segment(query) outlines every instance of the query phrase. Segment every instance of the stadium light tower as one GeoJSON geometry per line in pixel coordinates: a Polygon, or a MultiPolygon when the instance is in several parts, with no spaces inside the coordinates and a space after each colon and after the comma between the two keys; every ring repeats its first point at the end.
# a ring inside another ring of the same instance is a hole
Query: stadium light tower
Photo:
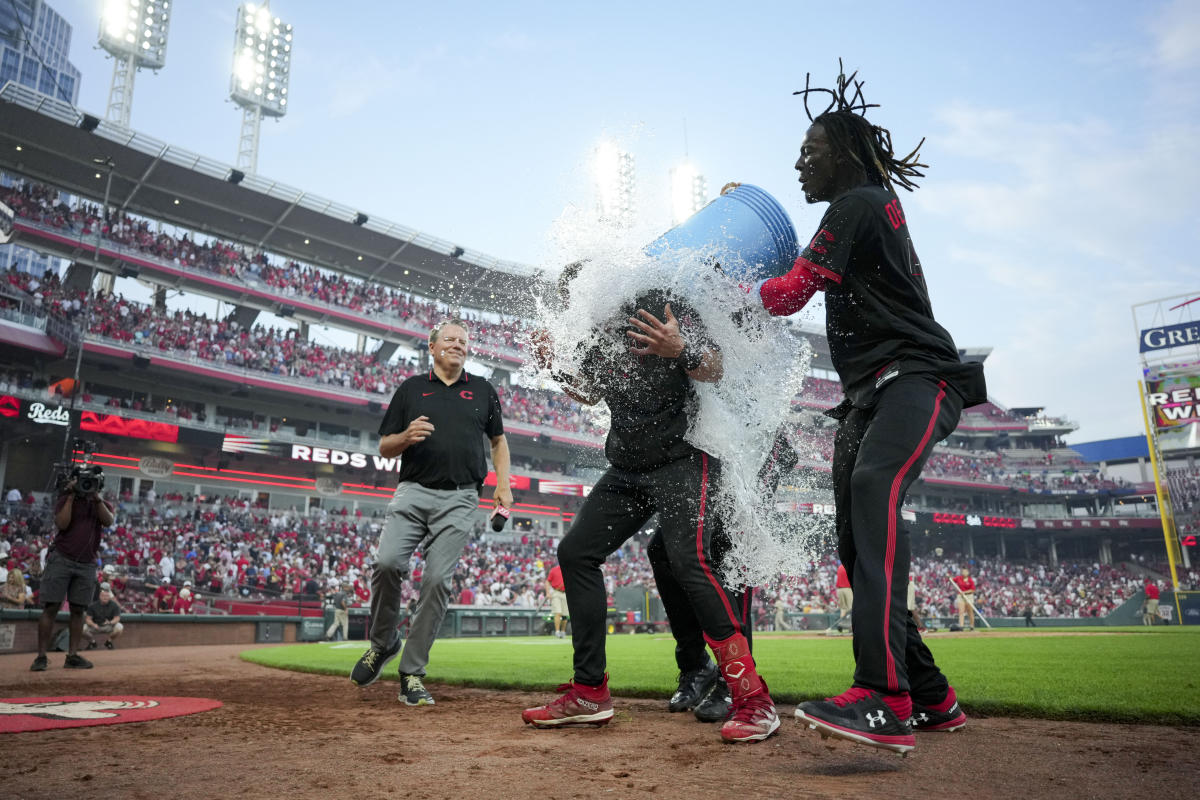
{"type": "Polygon", "coordinates": [[[170,10],[170,0],[106,0],[102,13],[99,36],[99,45],[114,57],[114,70],[109,94],[106,118],[129,128],[135,75],[138,68],[161,69],[164,65],[170,10]]]}
{"type": "Polygon", "coordinates": [[[626,228],[632,224],[635,211],[635,170],[634,159],[631,154],[620,149],[612,141],[604,141],[594,150],[592,166],[596,183],[598,211],[601,220],[626,228]]]}
{"type": "Polygon", "coordinates": [[[230,98],[244,110],[239,140],[237,167],[250,173],[256,172],[260,129],[263,116],[279,118],[287,113],[288,93],[293,27],[271,14],[268,3],[246,3],[239,6],[235,31],[234,57],[230,88],[230,98]]]}
{"type": "Polygon", "coordinates": [[[690,162],[686,162],[671,169],[671,196],[673,224],[677,225],[702,208],[707,202],[707,181],[690,162]]]}

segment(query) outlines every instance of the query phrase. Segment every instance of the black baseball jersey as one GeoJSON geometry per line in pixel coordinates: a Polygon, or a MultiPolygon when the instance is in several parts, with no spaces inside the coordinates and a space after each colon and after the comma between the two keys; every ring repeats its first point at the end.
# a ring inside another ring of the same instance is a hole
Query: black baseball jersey
{"type": "Polygon", "coordinates": [[[463,371],[457,383],[446,385],[431,369],[428,373],[407,378],[395,391],[379,429],[380,437],[403,432],[414,418],[426,416],[435,429],[427,439],[408,448],[401,456],[400,482],[414,481],[433,488],[449,488],[453,485],[482,484],[487,474],[486,453],[490,446],[490,439],[503,434],[501,405],[494,387],[484,378],[463,371]]]}
{"type": "Polygon", "coordinates": [[[825,279],[827,334],[832,361],[841,379],[848,400],[856,407],[870,407],[878,390],[900,374],[931,373],[945,379],[964,399],[967,407],[987,400],[981,363],[962,363],[951,335],[935,321],[919,259],[913,245],[899,198],[883,187],[868,184],[849,191],[833,201],[823,217],[819,229],[797,261],[825,279]]]}
{"type": "Polygon", "coordinates": [[[611,423],[605,446],[605,455],[611,464],[620,469],[639,471],[653,469],[693,453],[695,449],[684,440],[696,402],[691,380],[679,361],[654,355],[637,356],[628,352],[629,345],[636,343],[625,334],[634,327],[627,322],[641,308],[661,319],[665,319],[665,307],[669,302],[684,337],[696,350],[713,348],[696,313],[687,303],[656,289],[644,294],[622,307],[617,317],[596,332],[582,363],[581,372],[587,383],[598,391],[610,409],[611,423]]]}

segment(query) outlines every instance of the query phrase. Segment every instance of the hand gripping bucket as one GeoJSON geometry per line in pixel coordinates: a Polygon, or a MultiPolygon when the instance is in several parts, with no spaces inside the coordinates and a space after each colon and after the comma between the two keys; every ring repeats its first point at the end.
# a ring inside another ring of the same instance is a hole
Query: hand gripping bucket
{"type": "Polygon", "coordinates": [[[698,251],[710,255],[726,275],[739,282],[751,282],[784,274],[790,270],[800,252],[794,227],[787,213],[772,196],[757,186],[743,184],[718,197],[683,222],[644,248],[646,254],[658,258],[698,251]]]}

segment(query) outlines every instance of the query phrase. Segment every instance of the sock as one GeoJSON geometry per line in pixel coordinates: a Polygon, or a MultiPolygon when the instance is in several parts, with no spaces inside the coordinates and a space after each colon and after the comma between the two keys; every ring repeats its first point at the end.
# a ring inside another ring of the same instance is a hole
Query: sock
{"type": "Polygon", "coordinates": [[[607,685],[608,681],[608,674],[605,673],[604,678],[601,684],[597,686],[593,686],[581,683],[577,681],[573,681],[575,687],[585,697],[591,699],[603,699],[608,693],[607,685]]]}
{"type": "Polygon", "coordinates": [[[906,691],[905,693],[891,694],[878,693],[880,698],[896,715],[901,721],[908,720],[912,715],[912,704],[910,696],[906,691]]]}

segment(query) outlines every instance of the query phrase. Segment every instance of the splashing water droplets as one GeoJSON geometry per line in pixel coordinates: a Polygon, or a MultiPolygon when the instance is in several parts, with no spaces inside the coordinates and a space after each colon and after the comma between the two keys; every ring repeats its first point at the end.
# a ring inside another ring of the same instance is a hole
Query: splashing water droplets
{"type": "MultiPolygon", "coordinates": [[[[782,319],[771,318],[733,281],[714,266],[712,251],[676,249],[651,258],[640,245],[654,237],[652,232],[615,228],[569,213],[558,220],[553,237],[560,264],[585,261],[569,287],[569,302],[538,301],[537,321],[555,343],[553,371],[577,375],[587,348],[598,343],[614,360],[622,356],[613,350],[627,347],[624,305],[656,289],[686,302],[701,320],[709,338],[721,348],[724,374],[718,383],[694,383],[696,406],[686,440],[721,461],[722,473],[706,513],[721,513],[733,544],[724,564],[725,579],[732,585],[761,585],[781,575],[808,574],[819,539],[829,533],[828,518],[775,510],[774,492],[763,484],[760,473],[772,450],[778,432],[797,429],[791,401],[800,391],[813,354],[807,341],[793,334],[782,319]]],[[[527,379],[549,379],[549,374],[528,363],[522,372],[527,379]]],[[[697,320],[680,320],[686,339],[694,339],[697,320]]],[[[740,265],[725,264],[730,274],[741,274],[740,265]]],[[[663,308],[649,308],[661,320],[663,308]]]]}

